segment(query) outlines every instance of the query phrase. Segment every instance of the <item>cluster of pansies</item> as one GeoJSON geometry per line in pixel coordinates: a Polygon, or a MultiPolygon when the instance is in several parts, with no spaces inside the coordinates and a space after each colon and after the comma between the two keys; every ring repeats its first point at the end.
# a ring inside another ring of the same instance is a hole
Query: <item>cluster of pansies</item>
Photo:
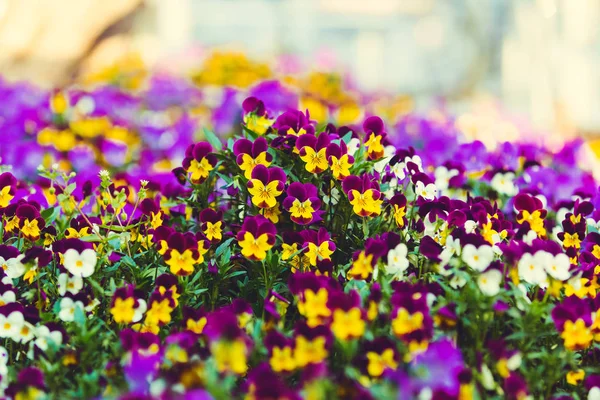
{"type": "MultiPolygon", "coordinates": [[[[147,92],[130,92],[112,87],[44,92],[25,85],[0,85],[2,128],[0,191],[0,391],[5,398],[226,399],[372,398],[427,399],[527,398],[600,399],[600,191],[592,175],[580,166],[579,143],[568,143],[558,152],[529,143],[505,143],[489,150],[480,142],[463,142],[451,118],[407,116],[395,124],[360,107],[352,123],[342,124],[352,97],[319,75],[307,82],[305,91],[322,89],[321,101],[332,101],[328,113],[314,113],[287,96],[291,89],[275,81],[253,84],[246,79],[263,79],[270,71],[237,58],[241,72],[257,67],[262,70],[237,82],[253,94],[228,108],[211,108],[209,115],[235,127],[226,137],[204,128],[202,142],[195,135],[207,110],[203,90],[164,78],[155,78],[147,92]]],[[[218,85],[232,78],[218,75],[228,59],[221,55],[196,76],[198,85],[218,85]]]]}

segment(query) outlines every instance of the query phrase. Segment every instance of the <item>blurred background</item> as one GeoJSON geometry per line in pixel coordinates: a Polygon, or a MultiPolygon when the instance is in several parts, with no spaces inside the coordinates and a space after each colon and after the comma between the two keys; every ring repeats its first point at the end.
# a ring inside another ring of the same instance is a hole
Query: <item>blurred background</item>
{"type": "Polygon", "coordinates": [[[500,135],[511,140],[510,129],[497,130],[499,115],[546,137],[549,141],[579,136],[593,140],[600,134],[600,34],[600,0],[202,0],[0,0],[0,73],[8,80],[28,80],[44,87],[61,87],[72,83],[108,79],[117,71],[131,74],[131,88],[150,70],[195,76],[215,48],[234,50],[259,63],[274,65],[286,74],[302,71],[342,71],[353,85],[366,93],[404,95],[410,99],[410,107],[419,110],[441,103],[458,114],[464,130],[483,124],[487,135],[500,135]]]}

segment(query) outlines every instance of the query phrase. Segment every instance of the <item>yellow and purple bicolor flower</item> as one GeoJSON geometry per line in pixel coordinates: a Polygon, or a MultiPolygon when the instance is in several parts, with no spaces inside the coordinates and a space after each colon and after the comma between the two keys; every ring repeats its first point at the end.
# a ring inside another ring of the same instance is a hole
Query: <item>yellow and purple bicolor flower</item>
{"type": "Polygon", "coordinates": [[[140,201],[140,209],[146,217],[147,222],[153,229],[157,229],[158,227],[162,226],[168,217],[166,216],[160,208],[160,205],[158,201],[154,199],[147,198],[140,201]]]}
{"type": "Polygon", "coordinates": [[[268,153],[268,143],[264,137],[259,137],[253,142],[245,138],[241,138],[236,141],[233,146],[233,151],[236,158],[236,162],[243,172],[246,179],[251,179],[252,172],[257,165],[262,165],[266,167],[269,167],[273,159],[272,155],[268,153]]]}
{"type": "Polygon", "coordinates": [[[410,345],[411,343],[415,346],[419,344],[427,343],[433,337],[433,322],[427,300],[428,291],[426,287],[419,285],[414,285],[404,282],[394,282],[392,286],[393,292],[390,302],[393,307],[391,315],[391,324],[392,332],[399,338],[410,345]]]}
{"type": "Polygon", "coordinates": [[[142,299],[144,296],[144,291],[135,290],[134,285],[128,285],[130,284],[117,288],[114,293],[110,304],[110,312],[116,323],[122,324],[126,324],[138,322],[142,319],[143,315],[147,308],[146,302],[142,299]]]}
{"type": "Polygon", "coordinates": [[[17,180],[9,171],[4,173],[0,174],[0,209],[8,206],[13,198],[15,197],[17,184],[17,180]]]}
{"type": "Polygon", "coordinates": [[[569,296],[564,299],[561,304],[555,306],[551,314],[556,328],[564,342],[565,349],[574,350],[581,350],[585,349],[591,345],[594,339],[594,335],[592,329],[593,324],[592,315],[593,315],[587,300],[578,298],[577,296],[569,296]]]}
{"type": "Polygon", "coordinates": [[[170,271],[175,275],[186,276],[191,274],[194,270],[195,264],[198,263],[200,256],[198,249],[198,242],[193,234],[189,232],[185,234],[175,232],[170,235],[166,241],[167,249],[163,256],[166,264],[170,267],[170,271]]]}
{"type": "Polygon", "coordinates": [[[255,166],[250,180],[247,185],[248,191],[252,197],[252,203],[256,206],[262,208],[273,208],[277,203],[277,197],[283,193],[285,187],[285,183],[287,178],[285,173],[280,167],[274,167],[268,168],[260,164],[255,166]]]}
{"type": "Polygon", "coordinates": [[[310,120],[310,115],[307,109],[306,113],[298,110],[288,110],[278,117],[273,125],[273,128],[277,129],[279,135],[284,136],[289,135],[298,137],[307,134],[314,134],[315,132],[314,121],[310,120]]]}
{"type": "Polygon", "coordinates": [[[299,154],[301,159],[305,162],[305,168],[308,172],[317,174],[326,170],[330,167],[327,158],[327,148],[330,144],[329,133],[323,132],[316,136],[313,134],[305,134],[297,138],[295,147],[299,154]]]}
{"type": "Polygon", "coordinates": [[[363,129],[366,135],[366,139],[364,144],[367,149],[368,158],[371,160],[376,160],[382,158],[384,154],[384,147],[387,134],[384,129],[384,125],[382,119],[376,116],[371,116],[364,121],[363,125],[363,129]]]}
{"type": "Polygon", "coordinates": [[[23,236],[29,240],[36,241],[40,238],[41,231],[45,226],[45,222],[40,213],[40,205],[34,201],[29,203],[23,203],[18,206],[16,210],[16,217],[18,220],[18,226],[23,236]]]}
{"type": "Polygon", "coordinates": [[[231,307],[224,307],[209,314],[207,318],[207,323],[204,332],[208,340],[211,353],[216,363],[217,370],[222,373],[232,373],[240,375],[246,373],[248,366],[247,359],[251,352],[253,343],[240,326],[238,318],[231,307]]]}
{"type": "Polygon", "coordinates": [[[262,260],[266,257],[266,253],[274,246],[276,238],[276,229],[274,224],[261,215],[250,217],[246,217],[239,232],[236,235],[243,256],[252,260],[262,260]]]}
{"type": "Polygon", "coordinates": [[[264,135],[270,128],[274,121],[269,118],[264,103],[255,97],[247,97],[242,104],[242,108],[244,113],[243,120],[247,129],[259,135],[264,135]]]}
{"type": "Polygon", "coordinates": [[[528,224],[530,229],[536,233],[540,237],[546,237],[546,231],[544,219],[547,214],[547,210],[544,209],[541,200],[531,195],[524,193],[519,193],[514,199],[514,207],[518,212],[516,220],[519,224],[528,224]]]}
{"type": "Polygon", "coordinates": [[[286,193],[287,195],[283,202],[283,208],[287,210],[290,214],[291,220],[300,225],[307,225],[321,220],[322,211],[318,211],[321,205],[321,202],[318,197],[318,190],[313,184],[307,183],[293,182],[287,189],[286,193]]]}
{"type": "Polygon", "coordinates": [[[217,163],[217,159],[212,153],[213,150],[211,145],[207,142],[200,142],[189,146],[186,150],[185,157],[182,163],[183,169],[190,174],[190,180],[196,184],[200,184],[208,178],[209,174],[215,167],[217,163]]]}
{"type": "Polygon", "coordinates": [[[199,218],[201,224],[201,228],[203,233],[210,242],[216,243],[222,240],[223,220],[222,222],[223,214],[222,210],[216,211],[210,208],[208,208],[201,211],[199,218]]]}
{"type": "Polygon", "coordinates": [[[346,143],[340,139],[339,144],[333,143],[327,146],[326,157],[332,172],[333,177],[338,180],[342,180],[350,175],[350,169],[354,163],[354,157],[348,154],[346,143]]]}
{"type": "Polygon", "coordinates": [[[383,202],[377,181],[368,174],[363,174],[362,177],[351,175],[345,178],[342,183],[343,190],[347,195],[351,205],[353,206],[354,213],[362,217],[375,216],[379,215],[381,212],[381,207],[383,202]]]}
{"type": "Polygon", "coordinates": [[[336,245],[331,239],[329,232],[322,226],[318,231],[312,230],[306,230],[299,232],[303,238],[304,242],[303,248],[306,248],[306,255],[311,266],[317,267],[322,260],[331,260],[331,256],[336,249],[336,245]]]}

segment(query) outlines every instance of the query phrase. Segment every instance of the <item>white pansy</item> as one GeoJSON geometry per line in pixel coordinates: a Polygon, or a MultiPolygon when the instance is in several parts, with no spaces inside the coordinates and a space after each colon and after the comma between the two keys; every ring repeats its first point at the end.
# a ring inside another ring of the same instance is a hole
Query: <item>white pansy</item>
{"type": "Polygon", "coordinates": [[[434,172],[435,180],[435,185],[439,190],[444,191],[449,188],[449,183],[451,179],[459,174],[459,171],[455,169],[448,170],[445,166],[441,166],[436,168],[434,172]]]}
{"type": "Polygon", "coordinates": [[[523,241],[524,242],[530,246],[532,245],[533,241],[533,240],[537,239],[537,234],[535,231],[531,230],[529,230],[525,236],[524,234],[523,241]]]}
{"type": "Polygon", "coordinates": [[[97,306],[101,304],[99,300],[96,298],[94,298],[90,303],[85,306],[84,309],[87,312],[92,312],[97,306]]]}
{"type": "Polygon", "coordinates": [[[382,159],[378,161],[374,164],[374,168],[377,172],[382,173],[385,169],[391,159],[394,155],[396,150],[396,146],[387,145],[389,146],[384,147],[384,154],[382,159]]]}
{"type": "Polygon", "coordinates": [[[354,156],[354,155],[358,150],[360,146],[360,140],[357,138],[352,138],[347,145],[347,152],[350,156],[354,156]]]}
{"type": "Polygon", "coordinates": [[[556,222],[560,224],[565,218],[567,213],[571,212],[573,211],[565,207],[561,207],[556,213],[556,219],[555,217],[556,222]]]}
{"type": "Polygon", "coordinates": [[[86,278],[92,275],[94,272],[97,261],[97,256],[95,251],[91,249],[85,249],[80,253],[73,249],[68,249],[64,254],[64,266],[72,275],[86,278]]]}
{"type": "Polygon", "coordinates": [[[478,224],[476,221],[470,220],[466,220],[464,224],[464,228],[467,234],[468,233],[475,233],[476,230],[478,226],[478,224]]]}
{"type": "MultiPolygon", "coordinates": [[[[0,346],[0,376],[5,377],[8,372],[8,365],[7,365],[9,358],[8,351],[2,346],[0,346]]],[[[2,386],[1,382],[0,386],[2,386]]]]}
{"type": "Polygon", "coordinates": [[[401,276],[406,269],[407,269],[409,265],[409,261],[407,257],[408,251],[407,247],[404,243],[400,243],[393,249],[389,250],[387,257],[388,262],[385,270],[388,275],[401,276]]]}
{"type": "Polygon", "coordinates": [[[58,278],[58,291],[60,296],[64,296],[68,292],[75,295],[83,288],[83,278],[80,276],[69,276],[69,274],[61,273],[58,278]]]}
{"type": "Polygon", "coordinates": [[[61,346],[63,338],[61,331],[50,331],[48,327],[43,325],[36,328],[35,334],[36,338],[34,342],[37,347],[44,351],[48,349],[49,343],[53,343],[56,346],[61,346]]]}
{"type": "Polygon", "coordinates": [[[430,183],[426,185],[422,182],[421,181],[417,181],[415,189],[415,193],[419,196],[427,200],[434,200],[437,194],[437,189],[435,185],[436,184],[430,183]]]}
{"type": "Polygon", "coordinates": [[[462,253],[462,258],[465,263],[471,268],[476,271],[481,272],[485,270],[490,264],[494,258],[494,252],[491,246],[487,245],[476,247],[472,244],[468,244],[463,247],[462,253]]]}
{"type": "Polygon", "coordinates": [[[520,278],[524,281],[531,284],[542,286],[547,283],[547,274],[544,265],[546,255],[542,252],[538,252],[534,255],[527,253],[523,254],[518,263],[518,273],[520,278]]]}
{"type": "Polygon", "coordinates": [[[516,371],[521,366],[522,362],[522,356],[520,352],[517,352],[509,358],[506,363],[507,368],[511,371],[516,371]]]}
{"type": "Polygon", "coordinates": [[[589,390],[587,400],[600,400],[600,388],[596,386],[594,386],[589,390]]]}
{"type": "Polygon", "coordinates": [[[386,199],[390,200],[396,193],[396,191],[398,187],[398,179],[394,177],[392,178],[391,178],[388,184],[388,189],[384,191],[384,195],[386,199]]]}
{"type": "Polygon", "coordinates": [[[413,155],[412,157],[405,157],[404,163],[407,164],[410,162],[416,165],[421,172],[423,170],[422,161],[421,157],[417,155],[413,155]]]}
{"type": "Polygon", "coordinates": [[[458,274],[455,274],[452,278],[449,283],[450,285],[453,289],[457,289],[461,288],[466,284],[467,280],[462,276],[458,274]]]}
{"type": "Polygon", "coordinates": [[[138,305],[134,310],[134,315],[132,321],[133,322],[139,322],[142,318],[144,314],[147,310],[147,304],[144,300],[140,299],[138,299],[138,305]]]}
{"type": "Polygon", "coordinates": [[[19,331],[16,335],[14,340],[18,341],[22,343],[27,343],[33,339],[34,339],[35,330],[35,326],[30,323],[26,321],[22,324],[22,325],[19,331]]]}
{"type": "Polygon", "coordinates": [[[392,165],[390,169],[391,171],[398,180],[403,180],[405,179],[407,174],[405,162],[397,162],[396,164],[392,165]]]}
{"type": "Polygon", "coordinates": [[[21,277],[26,271],[26,267],[22,264],[21,260],[25,257],[22,253],[19,256],[5,260],[0,257],[0,265],[4,271],[6,276],[11,279],[15,279],[21,277]]]}
{"type": "Polygon", "coordinates": [[[0,295],[0,306],[2,306],[8,304],[13,303],[16,301],[16,297],[15,292],[11,290],[7,290],[7,291],[0,295]]]}
{"type": "Polygon", "coordinates": [[[597,230],[598,231],[600,231],[600,221],[596,221],[595,219],[591,218],[587,218],[586,221],[587,225],[597,230]]]}
{"type": "Polygon", "coordinates": [[[460,255],[461,253],[462,247],[459,239],[457,237],[456,239],[451,235],[450,235],[446,238],[445,247],[445,248],[450,250],[453,254],[460,255]]]}
{"type": "Polygon", "coordinates": [[[547,252],[548,256],[544,265],[546,272],[553,278],[560,281],[565,281],[569,279],[571,274],[570,271],[571,263],[569,258],[565,253],[560,253],[555,256],[547,252]]]}
{"type": "MultiPolygon", "coordinates": [[[[340,199],[340,191],[335,187],[331,189],[331,196],[327,195],[326,193],[322,193],[322,197],[325,203],[329,203],[332,205],[334,205],[338,203],[340,199]]],[[[239,214],[241,215],[246,211],[243,211],[239,214]]],[[[242,210],[246,210],[243,208],[242,206],[242,210]]]]}
{"type": "Polygon", "coordinates": [[[528,295],[527,290],[527,289],[524,284],[520,283],[517,287],[518,291],[515,291],[515,297],[517,308],[522,311],[526,309],[529,304],[531,304],[531,300],[528,295]]]}
{"type": "Polygon", "coordinates": [[[18,340],[18,336],[17,336],[25,322],[24,317],[22,313],[18,311],[13,311],[7,316],[0,314],[0,338],[10,338],[18,340]]]}
{"type": "Polygon", "coordinates": [[[500,290],[500,286],[502,281],[502,274],[499,270],[495,269],[491,269],[483,273],[477,278],[477,283],[482,293],[487,296],[494,296],[498,294],[500,290]]]}
{"type": "Polygon", "coordinates": [[[60,305],[59,318],[64,322],[70,322],[74,321],[75,317],[75,312],[77,308],[84,309],[83,302],[79,301],[74,302],[71,298],[66,297],[61,299],[60,305]]]}
{"type": "Polygon", "coordinates": [[[509,196],[514,196],[518,193],[518,189],[514,183],[515,174],[511,172],[503,173],[499,173],[501,172],[495,174],[490,183],[490,185],[497,193],[509,196]]]}
{"type": "Polygon", "coordinates": [[[481,382],[484,388],[488,390],[493,390],[496,386],[493,375],[489,368],[486,364],[483,364],[481,368],[481,382]]]}

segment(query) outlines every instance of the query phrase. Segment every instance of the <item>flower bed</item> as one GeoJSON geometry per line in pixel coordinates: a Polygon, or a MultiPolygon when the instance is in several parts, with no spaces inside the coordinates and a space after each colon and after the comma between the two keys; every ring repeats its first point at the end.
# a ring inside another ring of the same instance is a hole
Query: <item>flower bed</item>
{"type": "MultiPolygon", "coordinates": [[[[197,122],[186,113],[205,104],[196,88],[149,91],[143,96],[109,88],[48,94],[31,87],[5,85],[2,128],[6,138],[0,154],[14,169],[0,174],[0,212],[2,224],[0,306],[0,384],[7,397],[22,398],[251,398],[460,398],[600,398],[600,321],[597,274],[600,263],[600,197],[593,177],[577,166],[576,142],[555,153],[538,145],[507,143],[490,152],[479,142],[461,144],[450,121],[409,116],[394,126],[373,115],[347,127],[313,120],[308,112],[286,108],[291,101],[267,94],[289,92],[271,81],[267,90],[246,99],[238,115],[211,109],[211,117],[239,127],[236,136],[221,138],[205,129],[205,141],[194,142],[197,122]],[[165,118],[171,105],[185,109],[158,130],[156,117],[165,118]]],[[[175,81],[161,82],[172,89],[175,81]]]]}

